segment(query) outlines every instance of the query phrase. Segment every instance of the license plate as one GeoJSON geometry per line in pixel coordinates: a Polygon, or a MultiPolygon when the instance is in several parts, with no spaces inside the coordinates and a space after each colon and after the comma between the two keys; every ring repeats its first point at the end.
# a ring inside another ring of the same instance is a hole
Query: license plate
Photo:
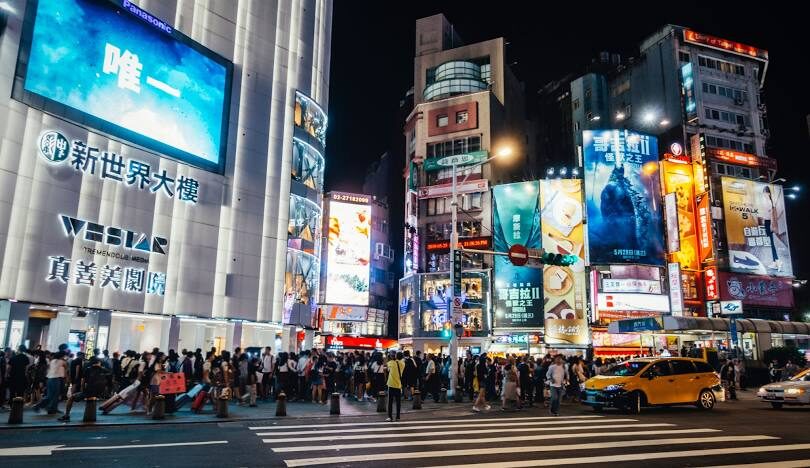
{"type": "Polygon", "coordinates": [[[781,399],[776,396],[777,395],[773,393],[769,393],[764,396],[764,399],[768,400],[772,400],[781,399]]]}

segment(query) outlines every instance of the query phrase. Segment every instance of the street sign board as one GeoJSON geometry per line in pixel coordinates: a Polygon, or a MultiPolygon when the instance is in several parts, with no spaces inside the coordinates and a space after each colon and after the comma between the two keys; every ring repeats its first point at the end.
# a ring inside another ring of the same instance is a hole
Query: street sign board
{"type": "Polygon", "coordinates": [[[462,301],[460,296],[454,296],[452,304],[452,323],[456,323],[460,322],[463,314],[462,305],[462,301]]]}
{"type": "Polygon", "coordinates": [[[458,299],[461,295],[462,285],[461,277],[462,279],[462,256],[463,252],[458,249],[453,250],[452,269],[453,276],[452,280],[453,286],[453,297],[458,299]]]}
{"type": "Polygon", "coordinates": [[[508,257],[511,263],[516,266],[525,266],[529,259],[529,251],[524,245],[520,244],[513,244],[509,249],[508,253],[508,257]]]}
{"type": "Polygon", "coordinates": [[[723,316],[739,315],[743,315],[743,308],[742,301],[738,300],[732,301],[720,301],[720,311],[723,316]]]}
{"type": "Polygon", "coordinates": [[[439,170],[443,168],[447,168],[455,166],[460,166],[478,163],[487,159],[488,152],[484,150],[437,158],[431,158],[424,161],[424,170],[429,171],[439,170]]]}

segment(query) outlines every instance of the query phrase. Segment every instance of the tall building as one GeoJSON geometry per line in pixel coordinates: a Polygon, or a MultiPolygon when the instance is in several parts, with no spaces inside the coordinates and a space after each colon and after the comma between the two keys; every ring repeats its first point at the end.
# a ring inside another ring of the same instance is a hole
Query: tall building
{"type": "MultiPolygon", "coordinates": [[[[473,166],[466,170],[460,167],[457,187],[459,195],[458,228],[461,243],[469,248],[488,249],[492,244],[492,220],[491,185],[512,181],[528,161],[523,88],[507,66],[503,37],[465,45],[443,14],[417,20],[414,66],[413,107],[405,122],[406,173],[404,277],[400,282],[400,310],[399,335],[401,346],[427,352],[447,353],[448,337],[445,327],[450,320],[448,316],[451,219],[451,168],[441,166],[439,160],[448,156],[469,155],[473,160],[482,161],[507,146],[512,150],[511,159],[473,166]]],[[[480,348],[487,345],[492,332],[490,294],[492,290],[492,257],[480,254],[465,254],[463,260],[462,290],[464,335],[459,348],[480,348]]]]}
{"type": "Polygon", "coordinates": [[[75,349],[96,347],[117,350],[224,348],[259,345],[296,346],[295,326],[312,326],[318,293],[322,188],[325,159],[332,2],[328,0],[255,2],[98,2],[86,0],[44,0],[37,2],[12,2],[0,49],[0,87],[9,98],[0,105],[0,345],[39,344],[51,349],[64,342],[75,349]]]}

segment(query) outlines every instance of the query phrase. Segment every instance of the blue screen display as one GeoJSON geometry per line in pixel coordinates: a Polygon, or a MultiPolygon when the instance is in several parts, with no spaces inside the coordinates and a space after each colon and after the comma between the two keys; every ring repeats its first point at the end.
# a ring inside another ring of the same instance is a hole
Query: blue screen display
{"type": "MultiPolygon", "coordinates": [[[[24,86],[25,91],[47,98],[45,109],[69,118],[77,113],[61,109],[65,106],[82,112],[80,123],[86,122],[97,129],[123,138],[196,166],[221,172],[224,160],[231,67],[230,63],[179,33],[166,24],[126,1],[115,3],[105,0],[38,0],[36,9],[24,86]]],[[[22,98],[25,103],[38,107],[37,100],[22,98]]]]}

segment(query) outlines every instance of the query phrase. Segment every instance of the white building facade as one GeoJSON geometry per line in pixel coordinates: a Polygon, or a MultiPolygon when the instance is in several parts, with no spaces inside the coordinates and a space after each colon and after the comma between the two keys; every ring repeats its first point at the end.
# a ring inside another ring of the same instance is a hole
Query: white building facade
{"type": "Polygon", "coordinates": [[[50,350],[65,342],[73,348],[123,350],[216,348],[225,350],[239,346],[296,346],[295,326],[310,325],[318,296],[318,272],[332,9],[331,0],[221,1],[156,0],[96,2],[73,0],[64,1],[7,1],[7,24],[0,37],[0,137],[0,346],[39,345],[50,350]],[[98,60],[72,71],[89,73],[77,87],[59,75],[71,54],[87,54],[96,43],[59,44],[35,27],[73,16],[97,32],[111,31],[99,48],[98,60]],[[108,9],[135,31],[143,31],[142,43],[155,45],[153,50],[124,49],[108,9]],[[194,79],[189,63],[198,59],[214,77],[224,69],[221,96],[194,79]],[[186,126],[215,119],[205,111],[212,101],[223,103],[216,132],[189,134],[186,126]],[[119,98],[99,106],[100,88],[116,74],[119,98]],[[166,109],[149,106],[153,90],[176,99],[166,109]],[[213,152],[197,151],[202,134],[218,142],[213,152]],[[183,54],[176,68],[168,71],[160,47],[170,56],[183,54]],[[50,67],[39,67],[39,51],[52,50],[50,67]],[[104,107],[123,110],[115,117],[106,117],[104,107]],[[37,89],[33,77],[41,71],[44,85],[37,89]],[[161,68],[147,61],[158,56],[161,68]]]}

